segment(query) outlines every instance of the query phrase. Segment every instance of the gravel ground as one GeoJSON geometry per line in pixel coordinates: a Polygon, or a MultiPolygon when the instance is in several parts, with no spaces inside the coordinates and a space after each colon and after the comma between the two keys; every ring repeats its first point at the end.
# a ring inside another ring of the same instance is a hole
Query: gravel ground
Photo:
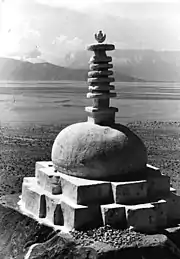
{"type": "MultiPolygon", "coordinates": [[[[35,161],[50,160],[51,150],[53,142],[58,133],[66,125],[60,126],[37,126],[24,128],[2,127],[0,129],[0,183],[0,195],[4,195],[16,193],[20,193],[23,177],[28,176],[34,176],[35,170],[35,161]]],[[[133,130],[139,137],[141,137],[147,147],[149,163],[160,168],[163,173],[171,177],[171,185],[175,188],[180,189],[180,179],[179,175],[180,161],[180,122],[150,122],[134,122],[128,124],[129,128],[133,130]]],[[[107,226],[83,232],[79,231],[72,232],[72,234],[78,243],[88,245],[96,241],[102,241],[112,245],[117,248],[125,244],[127,245],[140,240],[143,239],[144,235],[130,230],[117,230],[107,226]]]]}
{"type": "Polygon", "coordinates": [[[77,243],[82,244],[85,246],[91,245],[92,244],[96,241],[103,242],[108,244],[116,248],[119,248],[123,246],[129,246],[139,241],[143,241],[143,239],[145,236],[145,234],[143,234],[127,229],[124,230],[114,229],[110,226],[105,226],[101,227],[86,231],[78,231],[76,230],[69,233],[73,236],[77,243]]]}

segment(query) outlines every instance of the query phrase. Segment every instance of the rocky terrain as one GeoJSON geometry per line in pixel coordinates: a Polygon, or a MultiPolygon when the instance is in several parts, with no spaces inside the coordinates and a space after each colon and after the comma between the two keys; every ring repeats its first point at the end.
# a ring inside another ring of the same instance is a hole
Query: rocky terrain
{"type": "MultiPolygon", "coordinates": [[[[0,258],[24,258],[25,253],[30,250],[30,256],[25,258],[82,258],[80,255],[73,257],[69,254],[72,248],[76,250],[83,246],[94,249],[100,258],[119,258],[118,256],[129,258],[136,254],[138,258],[175,258],[180,253],[177,247],[180,247],[179,241],[179,229],[154,235],[146,235],[127,230],[118,230],[105,227],[84,232],[76,231],[71,233],[71,241],[67,238],[60,236],[51,229],[39,225],[33,221],[13,210],[5,207],[7,203],[11,208],[16,208],[16,203],[21,192],[21,185],[24,176],[34,176],[35,162],[43,160],[50,160],[51,148],[54,140],[59,131],[67,125],[52,126],[48,125],[41,126],[35,125],[26,127],[13,128],[9,126],[0,128],[0,158],[1,156],[0,165],[0,196],[1,209],[0,218],[0,240],[0,258]],[[176,256],[171,251],[174,243],[178,246],[174,248],[176,256]],[[63,257],[62,257],[62,250],[65,253],[63,257]],[[111,255],[116,252],[116,256],[111,255]],[[28,230],[31,225],[31,231],[28,230]],[[173,245],[170,243],[173,239],[173,245]],[[45,233],[43,237],[42,233],[45,233]]],[[[179,189],[180,185],[179,169],[180,161],[179,151],[180,147],[180,122],[171,123],[146,121],[148,122],[137,122],[129,123],[128,126],[142,138],[145,143],[148,150],[149,159],[149,163],[161,168],[162,173],[171,176],[171,185],[175,188],[179,189]]]]}

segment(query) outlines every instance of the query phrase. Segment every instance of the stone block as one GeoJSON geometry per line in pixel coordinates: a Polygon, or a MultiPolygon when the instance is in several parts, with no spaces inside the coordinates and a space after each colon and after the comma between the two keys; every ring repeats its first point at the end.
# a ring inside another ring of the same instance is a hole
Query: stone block
{"type": "Polygon", "coordinates": [[[122,205],[117,204],[113,203],[114,204],[101,205],[101,210],[103,222],[104,225],[118,226],[119,227],[125,228],[126,226],[126,218],[125,207],[122,205]]]}
{"type": "Polygon", "coordinates": [[[61,203],[61,196],[63,195],[47,195],[46,193],[45,197],[46,201],[46,217],[49,221],[55,225],[64,225],[63,212],[62,214],[61,203]]]}
{"type": "Polygon", "coordinates": [[[175,188],[171,187],[170,188],[170,192],[176,194],[177,192],[177,190],[175,188]]]}
{"type": "Polygon", "coordinates": [[[171,192],[169,196],[166,198],[167,206],[167,212],[168,222],[174,221],[175,220],[179,220],[179,224],[180,222],[180,196],[176,195],[176,194],[171,192]]]}
{"type": "Polygon", "coordinates": [[[154,209],[156,213],[156,224],[157,228],[160,228],[167,227],[167,204],[166,200],[160,200],[156,202],[153,202],[152,204],[154,207],[154,209]]]}
{"type": "Polygon", "coordinates": [[[138,181],[116,182],[112,182],[112,187],[114,199],[114,202],[120,204],[135,204],[142,203],[147,197],[147,184],[146,180],[140,180],[142,181],[138,181]]]}
{"type": "Polygon", "coordinates": [[[102,225],[102,218],[100,208],[100,206],[96,205],[86,206],[82,205],[78,205],[74,203],[65,197],[64,196],[64,200],[62,200],[61,204],[61,208],[63,213],[64,221],[64,225],[68,230],[77,229],[87,229],[95,227],[98,227],[102,225]]]}
{"type": "Polygon", "coordinates": [[[45,190],[51,193],[52,194],[57,195],[62,193],[61,186],[61,179],[60,174],[59,172],[55,172],[53,167],[45,167],[47,168],[42,168],[38,169],[37,174],[36,172],[37,181],[38,185],[39,185],[45,190]]]}
{"type": "Polygon", "coordinates": [[[65,174],[61,174],[61,181],[62,191],[63,195],[67,197],[77,204],[83,205],[96,204],[104,204],[113,203],[113,199],[111,183],[109,182],[99,181],[93,180],[89,180],[66,175],[65,174]]]}
{"type": "Polygon", "coordinates": [[[153,205],[149,203],[145,203],[147,204],[142,204],[136,205],[126,206],[126,212],[127,226],[132,228],[137,231],[154,231],[156,228],[156,212],[153,205]]]}
{"type": "Polygon", "coordinates": [[[23,183],[30,185],[37,183],[36,178],[34,177],[24,177],[23,179],[23,183]]]}
{"type": "Polygon", "coordinates": [[[23,178],[22,189],[22,202],[25,202],[26,201],[29,190],[27,189],[31,186],[33,186],[37,184],[36,178],[34,177],[25,177],[23,178]]]}
{"type": "Polygon", "coordinates": [[[161,198],[165,195],[169,195],[170,191],[170,177],[164,175],[161,175],[157,176],[148,176],[147,179],[147,194],[149,199],[157,199],[161,198]]]}
{"type": "Polygon", "coordinates": [[[26,211],[27,210],[32,214],[36,216],[36,217],[43,218],[46,216],[46,203],[45,196],[42,190],[36,186],[31,186],[25,185],[24,188],[25,196],[24,194],[23,200],[26,211]]]}
{"type": "Polygon", "coordinates": [[[160,169],[156,167],[149,164],[146,164],[146,175],[150,177],[155,176],[160,176],[161,174],[160,169]]]}
{"type": "MultiPolygon", "coordinates": [[[[169,240],[170,239],[174,244],[175,246],[176,244],[176,247],[180,248],[180,228],[179,223],[178,225],[170,227],[171,228],[166,228],[166,234],[169,240]]],[[[178,257],[180,257],[180,252],[179,255],[178,257]]]]}
{"type": "Polygon", "coordinates": [[[37,177],[38,170],[42,168],[46,168],[50,167],[48,168],[53,167],[53,165],[52,161],[38,161],[37,163],[36,161],[35,168],[35,177],[37,177]]]}
{"type": "Polygon", "coordinates": [[[115,119],[115,112],[117,111],[111,111],[109,108],[110,112],[106,109],[107,110],[103,110],[103,113],[101,110],[99,111],[94,112],[90,113],[89,111],[88,116],[88,122],[96,124],[105,123],[106,121],[107,125],[109,125],[113,123],[114,123],[115,119]]]}
{"type": "Polygon", "coordinates": [[[167,226],[167,204],[166,200],[159,200],[159,201],[151,203],[140,204],[138,205],[126,206],[126,212],[127,224],[135,229],[135,230],[140,231],[146,231],[144,230],[150,231],[154,231],[158,229],[158,228],[162,228],[167,226]]]}

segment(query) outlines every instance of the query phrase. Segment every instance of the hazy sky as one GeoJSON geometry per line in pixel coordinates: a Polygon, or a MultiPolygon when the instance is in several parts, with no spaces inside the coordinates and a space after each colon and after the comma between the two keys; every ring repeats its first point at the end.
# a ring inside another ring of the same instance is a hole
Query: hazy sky
{"type": "Polygon", "coordinates": [[[87,44],[94,42],[94,33],[101,29],[107,34],[107,40],[116,44],[116,48],[132,48],[167,49],[180,49],[180,0],[172,0],[166,1],[161,0],[151,1],[145,0],[141,1],[131,0],[52,0],[2,0],[0,8],[0,55],[3,56],[26,58],[38,58],[50,61],[61,59],[68,53],[83,50],[87,44]]]}

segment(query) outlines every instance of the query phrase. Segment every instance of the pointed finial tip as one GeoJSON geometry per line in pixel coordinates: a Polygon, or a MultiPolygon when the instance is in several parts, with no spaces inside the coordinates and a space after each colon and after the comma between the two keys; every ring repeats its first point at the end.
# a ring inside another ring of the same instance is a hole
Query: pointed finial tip
{"type": "Polygon", "coordinates": [[[98,43],[100,43],[104,42],[106,38],[106,34],[102,34],[104,33],[100,30],[97,35],[96,33],[95,35],[95,39],[96,39],[98,43]]]}

